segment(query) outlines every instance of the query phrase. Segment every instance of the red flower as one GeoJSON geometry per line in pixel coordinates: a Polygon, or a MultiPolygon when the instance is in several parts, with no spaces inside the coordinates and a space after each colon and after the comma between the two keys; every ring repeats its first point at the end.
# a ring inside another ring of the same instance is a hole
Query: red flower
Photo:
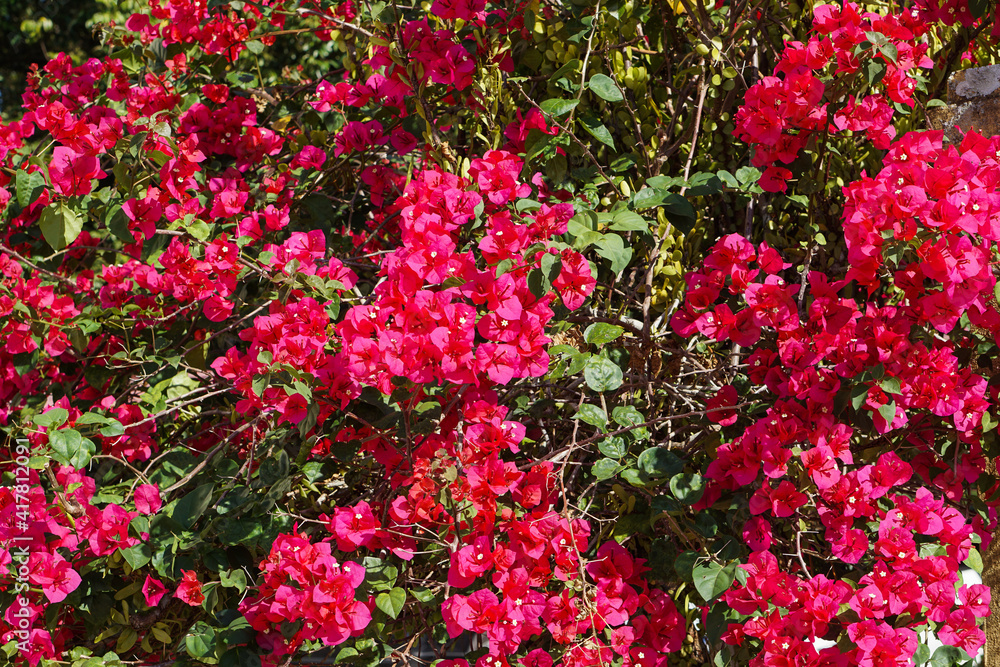
{"type": "Polygon", "coordinates": [[[98,160],[95,156],[78,153],[71,149],[64,146],[58,146],[53,151],[52,159],[49,165],[49,173],[54,189],[65,196],[76,196],[90,193],[92,189],[92,180],[107,175],[100,169],[98,160]]]}
{"type": "Polygon", "coordinates": [[[328,528],[336,537],[338,550],[347,552],[355,550],[359,547],[368,546],[372,543],[381,527],[379,520],[374,515],[369,504],[364,500],[353,507],[343,508],[336,508],[334,512],[334,518],[328,522],[328,528]]]}
{"type": "Polygon", "coordinates": [[[45,597],[52,603],[61,602],[80,585],[82,579],[70,563],[61,556],[42,552],[31,553],[28,563],[29,573],[28,578],[31,583],[40,586],[45,597]]]}
{"type": "Polygon", "coordinates": [[[737,390],[731,385],[726,385],[718,391],[714,397],[708,400],[706,404],[707,418],[711,421],[724,426],[728,426],[734,424],[737,420],[738,416],[735,410],[718,408],[727,408],[736,405],[738,401],[738,397],[737,390]]]}
{"type": "Polygon", "coordinates": [[[194,571],[183,570],[183,577],[181,582],[178,586],[175,593],[178,598],[190,606],[198,606],[204,601],[205,597],[202,591],[202,585],[194,571]]]}
{"type": "Polygon", "coordinates": [[[142,590],[145,599],[148,606],[155,607],[160,601],[166,593],[166,589],[160,580],[152,577],[151,575],[147,575],[142,590]]]}
{"type": "Polygon", "coordinates": [[[136,509],[141,514],[154,514],[162,507],[162,502],[159,490],[157,484],[142,484],[136,488],[134,497],[136,509]]]}

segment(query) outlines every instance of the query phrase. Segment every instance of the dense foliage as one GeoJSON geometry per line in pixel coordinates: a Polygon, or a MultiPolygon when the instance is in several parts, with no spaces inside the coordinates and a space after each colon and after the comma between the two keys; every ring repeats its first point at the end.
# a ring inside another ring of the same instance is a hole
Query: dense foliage
{"type": "Polygon", "coordinates": [[[970,133],[953,145],[924,123],[954,69],[995,59],[995,4],[955,0],[843,6],[761,2],[437,0],[416,7],[384,2],[153,0],[140,13],[102,24],[107,52],[88,60],[61,54],[30,73],[21,119],[0,126],[0,415],[9,455],[0,492],[5,654],[11,662],[82,665],[153,664],[287,665],[305,653],[329,648],[338,664],[374,665],[430,647],[445,666],[902,665],[929,660],[925,630],[944,641],[932,664],[962,664],[982,646],[990,590],[961,580],[962,566],[978,569],[996,519],[998,303],[994,267],[1000,231],[1000,139],[970,133]],[[462,659],[443,659],[474,635],[486,637],[462,659]]]}

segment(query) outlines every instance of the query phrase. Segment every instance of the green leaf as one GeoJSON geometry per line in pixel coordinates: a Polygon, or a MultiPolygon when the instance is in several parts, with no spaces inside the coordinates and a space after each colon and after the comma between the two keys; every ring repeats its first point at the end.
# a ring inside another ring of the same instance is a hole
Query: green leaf
{"type": "Polygon", "coordinates": [[[868,392],[868,387],[862,383],[851,387],[851,403],[854,410],[860,410],[867,400],[868,392]]]}
{"type": "Polygon", "coordinates": [[[635,209],[644,209],[662,206],[668,219],[674,227],[686,234],[690,232],[697,220],[697,213],[691,203],[684,197],[676,193],[671,193],[659,188],[650,187],[641,190],[633,195],[632,202],[635,209]]]}
{"type": "Polygon", "coordinates": [[[195,220],[184,228],[190,235],[199,240],[206,241],[211,235],[211,229],[209,225],[203,221],[199,220],[195,220]]]}
{"type": "Polygon", "coordinates": [[[692,176],[689,182],[690,187],[687,193],[688,196],[701,196],[718,194],[724,191],[724,185],[721,179],[715,174],[704,172],[699,172],[692,176]]]}
{"type": "Polygon", "coordinates": [[[379,594],[376,598],[376,606],[392,618],[396,619],[403,608],[406,598],[406,593],[404,589],[398,587],[386,592],[379,594]]]}
{"type": "Polygon", "coordinates": [[[893,394],[897,395],[901,394],[901,386],[899,378],[890,376],[885,376],[879,381],[879,385],[884,392],[888,394],[893,394]]]}
{"type": "Polygon", "coordinates": [[[693,567],[693,581],[696,589],[706,602],[710,602],[727,590],[734,581],[737,564],[735,562],[723,567],[713,561],[703,565],[693,567]]]}
{"type": "Polygon", "coordinates": [[[697,503],[701,498],[705,490],[705,480],[700,474],[694,473],[681,473],[672,477],[669,483],[669,487],[671,492],[677,500],[685,504],[691,505],[697,503]]]}
{"type": "Polygon", "coordinates": [[[435,598],[434,592],[430,590],[421,588],[414,589],[410,589],[410,594],[421,603],[431,603],[435,598]]]}
{"type": "Polygon", "coordinates": [[[865,31],[865,38],[875,46],[882,46],[888,44],[889,42],[888,38],[883,34],[879,32],[871,31],[865,31]]]}
{"type": "Polygon", "coordinates": [[[597,392],[612,391],[623,385],[623,373],[619,366],[605,357],[593,356],[587,360],[583,370],[584,378],[589,388],[597,392]]]}
{"type": "Polygon", "coordinates": [[[700,555],[693,551],[686,551],[679,554],[673,564],[675,570],[682,580],[693,583],[694,567],[700,555]]]}
{"type": "Polygon", "coordinates": [[[686,182],[683,177],[677,176],[673,176],[659,175],[646,179],[646,184],[651,188],[662,190],[669,190],[677,186],[683,186],[686,182]]]}
{"type": "Polygon", "coordinates": [[[152,553],[149,545],[143,543],[124,549],[119,549],[124,559],[130,566],[133,570],[137,570],[150,561],[152,553]]]}
{"type": "Polygon", "coordinates": [[[981,575],[983,570],[983,561],[978,549],[972,547],[967,558],[964,562],[965,565],[977,573],[981,575]]]}
{"type": "Polygon", "coordinates": [[[672,515],[679,515],[684,513],[685,509],[674,499],[664,495],[662,496],[655,496],[652,500],[650,505],[651,511],[651,517],[654,524],[664,513],[672,515]]]}
{"type": "Polygon", "coordinates": [[[599,141],[615,150],[615,146],[612,135],[605,125],[600,122],[596,117],[589,115],[585,115],[578,118],[586,131],[599,141]]]}
{"type": "Polygon", "coordinates": [[[895,401],[890,401],[890,402],[878,407],[878,411],[887,424],[891,424],[895,418],[896,412],[896,406],[895,401]]]}
{"type": "Polygon", "coordinates": [[[616,274],[620,273],[627,267],[633,256],[633,251],[631,246],[627,246],[621,236],[614,234],[605,234],[600,241],[596,242],[596,252],[603,257],[611,261],[611,271],[616,274]]]}
{"type": "Polygon", "coordinates": [[[543,271],[539,269],[531,269],[528,273],[526,281],[530,292],[537,299],[542,299],[546,294],[552,290],[551,282],[546,277],[543,271]]]}
{"type": "Polygon", "coordinates": [[[736,177],[731,173],[725,170],[721,170],[716,174],[718,177],[726,187],[734,188],[735,189],[739,188],[739,183],[736,177]]]}
{"type": "Polygon", "coordinates": [[[250,52],[256,55],[262,53],[264,49],[264,45],[261,41],[257,40],[252,40],[245,42],[245,45],[250,52]]]}
{"type": "Polygon", "coordinates": [[[35,415],[31,420],[37,425],[51,430],[57,428],[67,421],[69,413],[65,408],[53,408],[44,413],[35,415]]]}
{"type": "Polygon", "coordinates": [[[607,323],[600,322],[589,325],[584,333],[584,339],[588,344],[602,345],[612,341],[620,337],[625,331],[623,327],[607,323]]]}
{"type": "Polygon", "coordinates": [[[647,233],[650,231],[650,225],[643,217],[632,211],[624,210],[615,214],[613,221],[609,227],[610,229],[618,231],[637,231],[647,233]]]}
{"type": "Polygon", "coordinates": [[[185,529],[191,529],[198,519],[211,504],[214,487],[214,483],[205,483],[195,489],[176,502],[170,516],[185,529]]]}
{"type": "Polygon", "coordinates": [[[595,405],[589,404],[582,404],[573,418],[579,420],[603,430],[607,424],[607,414],[603,409],[595,405]]]}
{"type": "Polygon", "coordinates": [[[380,590],[388,591],[393,588],[398,576],[398,569],[394,566],[376,557],[364,557],[362,564],[365,568],[365,581],[375,589],[380,590]]]}
{"type": "Polygon", "coordinates": [[[99,433],[104,437],[112,438],[120,436],[124,434],[125,430],[124,426],[116,419],[108,419],[106,425],[99,429],[99,433]]]}
{"type": "Polygon", "coordinates": [[[643,423],[647,420],[634,406],[618,406],[613,409],[612,414],[613,420],[622,427],[628,427],[643,423]]]}
{"type": "Polygon", "coordinates": [[[553,98],[544,101],[539,105],[544,112],[553,116],[558,117],[565,115],[575,108],[579,104],[579,100],[574,99],[568,100],[553,98]]]}
{"type": "Polygon", "coordinates": [[[988,411],[983,413],[981,422],[982,426],[982,431],[984,434],[989,432],[996,428],[1000,424],[988,411]]]}
{"type": "Polygon", "coordinates": [[[117,652],[124,653],[130,650],[136,643],[138,639],[137,631],[130,627],[126,627],[118,637],[115,648],[117,652]]]}
{"type": "Polygon", "coordinates": [[[620,544],[639,534],[649,534],[649,514],[645,512],[640,513],[628,513],[618,517],[615,521],[612,530],[612,537],[620,544]]]}
{"type": "Polygon", "coordinates": [[[609,458],[604,458],[597,461],[593,466],[592,471],[595,477],[599,480],[605,480],[615,476],[622,467],[617,460],[609,458]]]}
{"type": "Polygon", "coordinates": [[[887,70],[887,66],[884,62],[876,60],[870,60],[865,67],[865,74],[868,84],[873,86],[880,82],[887,70]]]}
{"type": "Polygon", "coordinates": [[[637,209],[646,209],[655,207],[662,204],[670,193],[659,188],[650,187],[646,187],[633,194],[632,201],[632,205],[637,209]]]}
{"type": "Polygon", "coordinates": [[[540,263],[540,269],[542,274],[550,285],[556,280],[561,272],[561,257],[558,255],[547,253],[542,256],[540,263]]]}
{"type": "Polygon", "coordinates": [[[588,230],[577,235],[573,243],[573,248],[581,251],[592,245],[600,243],[604,237],[602,233],[595,231],[588,230]]]}
{"type": "Polygon", "coordinates": [[[587,352],[581,352],[573,355],[570,358],[570,363],[566,371],[566,376],[574,376],[582,370],[592,355],[587,352]]]}
{"type": "Polygon", "coordinates": [[[22,209],[27,208],[38,199],[44,190],[45,184],[45,179],[42,171],[37,171],[30,174],[24,171],[18,171],[16,178],[16,199],[18,204],[22,209]]]}
{"type": "Polygon", "coordinates": [[[631,485],[638,487],[643,487],[657,484],[658,482],[650,479],[646,474],[635,468],[628,468],[621,473],[622,478],[631,485]]]}
{"type": "Polygon", "coordinates": [[[618,102],[624,99],[621,91],[612,78],[604,74],[596,74],[591,77],[588,85],[589,89],[598,96],[608,102],[618,102]]]}
{"type": "Polygon", "coordinates": [[[84,468],[90,461],[92,456],[96,451],[96,446],[91,440],[84,438],[78,431],[71,429],[63,429],[49,432],[49,445],[53,453],[53,458],[62,465],[68,465],[78,469],[84,468]]]}
{"type": "Polygon", "coordinates": [[[971,656],[964,651],[956,647],[943,645],[937,648],[927,663],[928,667],[953,667],[969,660],[971,656]]]}
{"type": "Polygon", "coordinates": [[[101,424],[105,424],[109,422],[108,418],[98,413],[88,412],[80,415],[75,421],[74,426],[77,427],[84,425],[101,424]]]}
{"type": "Polygon", "coordinates": [[[237,591],[242,593],[247,588],[247,581],[245,572],[241,569],[236,568],[229,570],[224,570],[220,572],[220,582],[223,587],[235,588],[237,591]]]}
{"type": "Polygon", "coordinates": [[[128,220],[120,205],[115,205],[109,212],[105,219],[105,223],[109,230],[113,235],[124,243],[130,244],[135,242],[135,238],[129,228],[128,224],[128,220]]]}
{"type": "Polygon", "coordinates": [[[555,83],[564,90],[573,93],[579,89],[579,85],[576,80],[581,63],[580,59],[572,59],[555,71],[548,79],[555,83]]]}
{"type": "Polygon", "coordinates": [[[599,451],[607,457],[615,459],[622,459],[628,452],[628,446],[624,439],[617,436],[602,439],[598,444],[599,451]]]}
{"type": "Polygon", "coordinates": [[[598,216],[596,211],[585,209],[580,211],[568,221],[567,232],[570,237],[576,237],[584,233],[591,231],[596,231],[598,226],[598,216]]]}
{"type": "Polygon", "coordinates": [[[638,458],[639,469],[651,478],[673,477],[683,471],[684,462],[672,452],[662,447],[653,447],[645,450],[638,458]]]}
{"type": "Polygon", "coordinates": [[[270,382],[270,373],[265,373],[260,375],[255,376],[251,384],[251,389],[254,394],[260,397],[268,386],[270,382]]]}
{"type": "Polygon", "coordinates": [[[669,193],[663,203],[664,212],[673,226],[686,234],[690,232],[697,220],[697,213],[691,203],[684,197],[675,193],[669,193]]]}
{"type": "Polygon", "coordinates": [[[758,182],[762,173],[760,170],[754,167],[744,166],[737,170],[735,176],[741,186],[746,187],[758,182]]]}
{"type": "Polygon", "coordinates": [[[990,4],[990,0],[969,0],[968,6],[972,17],[976,19],[981,18],[986,14],[990,4]]]}
{"type": "Polygon", "coordinates": [[[261,480],[266,484],[271,485],[288,476],[290,469],[290,462],[287,452],[282,450],[276,455],[263,460],[260,465],[259,472],[261,480]]]}
{"type": "Polygon", "coordinates": [[[888,43],[883,46],[879,48],[880,52],[889,60],[895,64],[898,58],[898,49],[895,44],[888,43]]]}
{"type": "Polygon", "coordinates": [[[49,204],[43,211],[39,219],[39,226],[45,239],[54,250],[62,250],[76,240],[82,230],[83,220],[64,202],[49,204]]]}
{"type": "Polygon", "coordinates": [[[203,621],[199,621],[193,625],[185,638],[185,642],[189,656],[197,658],[207,656],[215,651],[216,641],[216,630],[203,621]]]}

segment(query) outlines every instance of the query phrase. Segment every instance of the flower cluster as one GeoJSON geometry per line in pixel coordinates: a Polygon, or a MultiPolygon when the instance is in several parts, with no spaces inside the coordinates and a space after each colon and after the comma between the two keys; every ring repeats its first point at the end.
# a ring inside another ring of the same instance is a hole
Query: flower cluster
{"type": "Polygon", "coordinates": [[[776,163],[788,164],[794,161],[813,136],[824,131],[863,131],[878,149],[886,149],[895,135],[892,103],[914,106],[915,69],[932,67],[932,62],[926,55],[928,46],[915,40],[927,31],[927,24],[918,20],[908,10],[896,15],[861,14],[856,3],[846,2],[842,8],[832,5],[819,5],[814,10],[814,36],[805,44],[795,42],[787,44],[773,76],[766,76],[747,91],[746,102],[735,115],[735,136],[754,147],[752,165],[766,168],[759,185],[767,191],[784,192],[792,172],[776,163]],[[830,81],[858,75],[867,63],[870,72],[879,71],[874,93],[858,99],[850,95],[845,105],[834,113],[831,124],[826,104],[821,104],[830,81]]]}
{"type": "MultiPolygon", "coordinates": [[[[727,594],[730,605],[753,618],[731,629],[730,640],[737,644],[745,634],[759,639],[763,648],[753,664],[768,664],[769,656],[795,654],[810,662],[823,659],[803,636],[822,637],[844,603],[858,615],[843,628],[858,648],[851,664],[892,664],[880,660],[908,660],[917,631],[932,622],[943,639],[974,653],[985,639],[975,620],[985,614],[980,588],[954,599],[959,569],[973,545],[973,533],[986,540],[989,533],[944,502],[961,498],[964,484],[975,482],[986,467],[981,444],[983,415],[988,407],[986,379],[960,364],[958,344],[912,335],[926,326],[949,334],[963,314],[995,335],[996,313],[982,298],[996,284],[988,261],[993,241],[994,181],[988,175],[997,169],[997,143],[970,133],[959,147],[942,148],[940,133],[913,133],[894,143],[881,173],[848,187],[844,228],[852,265],[847,276],[872,290],[880,288],[885,266],[895,268],[895,297],[891,304],[859,307],[854,299],[837,296],[847,281],[830,282],[824,274],[811,270],[802,286],[787,284],[779,275],[789,267],[774,250],[731,234],[718,242],[699,270],[688,275],[685,305],[672,320],[681,336],[698,332],[719,341],[730,340],[752,350],[747,360],[749,381],[772,394],[774,404],[719,449],[706,474],[716,484],[707,494],[745,493],[752,516],[743,535],[756,555],[749,566],[753,577],[727,594]],[[857,583],[833,582],[803,572],[756,576],[775,567],[767,552],[778,539],[775,520],[814,512],[822,524],[831,555],[842,562],[863,564],[868,574],[857,583]],[[867,415],[878,434],[904,431],[905,442],[916,451],[909,463],[890,451],[871,464],[855,460],[852,445],[860,431],[856,415],[867,415]],[[932,447],[935,425],[950,429],[959,442],[956,461],[943,461],[932,447]],[[906,613],[907,626],[886,624],[886,617],[906,613]],[[926,486],[904,492],[915,477],[926,486]],[[846,412],[841,396],[847,396],[855,412],[846,412]],[[768,603],[786,611],[768,613],[768,603]]],[[[736,395],[726,386],[710,406],[734,406],[736,395]]],[[[713,418],[726,426],[738,421],[735,410],[713,418]]]]}
{"type": "MultiPolygon", "coordinates": [[[[896,135],[893,105],[913,105],[919,70],[930,66],[927,21],[969,24],[967,13],[920,3],[898,15],[867,14],[851,3],[814,9],[814,35],[788,45],[773,75],[748,90],[736,134],[754,146],[762,186],[778,192],[791,175],[788,165],[822,132],[859,131],[887,155],[882,170],[847,187],[844,228],[850,269],[845,281],[806,269],[793,283],[790,264],[766,243],[724,236],[687,278],[688,295],[671,322],[681,337],[697,333],[746,352],[746,377],[733,376],[706,403],[712,446],[684,458],[684,477],[634,478],[632,495],[587,464],[623,438],[577,437],[580,423],[609,425],[607,403],[631,400],[635,373],[610,359],[618,349],[571,327],[593,316],[584,307],[597,287],[597,269],[579,249],[624,237],[606,233],[609,212],[589,211],[609,184],[552,181],[534,170],[525,146],[539,136],[560,131],[543,104],[495,114],[491,90],[513,71],[524,3],[434,0],[428,10],[347,2],[151,0],[150,12],[113,29],[116,51],[77,65],[63,54],[32,73],[22,121],[0,125],[0,425],[24,438],[26,482],[0,489],[0,541],[30,546],[24,594],[28,661],[65,658],[98,623],[113,631],[86,639],[147,662],[182,645],[192,660],[243,663],[263,652],[264,665],[327,645],[369,657],[413,630],[440,639],[485,636],[477,667],[663,667],[709,624],[727,643],[752,653],[752,665],[903,665],[928,627],[947,643],[975,652],[990,602],[985,587],[962,585],[959,564],[989,535],[989,508],[970,520],[958,508],[971,484],[984,481],[990,402],[997,394],[967,361],[976,343],[955,330],[966,317],[976,334],[1000,335],[1000,314],[983,296],[994,288],[993,243],[1000,237],[1000,140],[969,134],[960,145],[944,147],[940,133],[896,135]],[[710,545],[734,583],[717,597],[728,627],[699,602],[684,602],[672,574],[633,554],[647,539],[606,528],[627,514],[658,547],[670,543],[666,518],[729,509],[728,546],[710,545]],[[297,84],[272,88],[240,68],[279,35],[309,34],[343,51],[344,80],[304,80],[306,69],[281,72],[297,84]],[[632,375],[622,390],[601,392],[602,409],[570,416],[564,395],[592,385],[593,360],[632,375]],[[595,477],[627,501],[610,520],[607,506],[579,507],[575,493],[595,477]],[[558,387],[549,352],[555,335],[583,378],[558,387]],[[681,509],[678,482],[704,482],[704,495],[681,509]],[[831,568],[813,577],[805,558],[816,556],[831,568]],[[849,280],[867,294],[843,296],[849,280]]],[[[622,206],[610,212],[610,229],[631,234],[632,249],[651,249],[643,216],[622,206]]],[[[538,146],[580,172],[577,149],[544,136],[538,146]]],[[[0,549],[4,596],[20,566],[10,546],[0,549]]],[[[591,76],[588,87],[608,108],[623,89],[591,76]]],[[[644,307],[643,351],[660,349],[661,333],[644,307]]],[[[11,640],[24,623],[9,610],[0,621],[0,639],[11,640]]],[[[641,420],[619,420],[620,435],[638,441],[641,420]]],[[[600,140],[581,91],[579,120],[600,140]]],[[[623,469],[636,463],[631,451],[610,461],[623,469]]],[[[615,161],[614,185],[629,160],[615,161]]]]}
{"type": "Polygon", "coordinates": [[[297,533],[279,536],[262,566],[262,578],[255,596],[242,602],[239,609],[258,633],[261,641],[278,657],[294,653],[303,642],[317,640],[328,646],[340,644],[350,637],[360,636],[371,621],[371,611],[366,603],[355,599],[355,591],[365,579],[365,568],[354,562],[339,563],[332,555],[330,542],[311,543],[307,537],[297,533]],[[282,624],[294,624],[301,621],[301,627],[287,640],[281,630],[282,624]]]}
{"type": "Polygon", "coordinates": [[[872,289],[878,284],[877,273],[885,268],[895,272],[895,284],[903,292],[905,305],[917,315],[917,322],[929,324],[942,333],[950,332],[964,313],[972,322],[996,334],[1000,333],[1000,314],[987,301],[997,281],[991,268],[992,254],[1000,237],[1000,194],[996,190],[996,175],[1000,173],[1000,140],[969,132],[960,145],[943,147],[943,132],[910,133],[895,143],[887,155],[883,169],[875,177],[863,178],[846,189],[847,202],[845,210],[848,254],[851,266],[847,277],[872,289]]]}

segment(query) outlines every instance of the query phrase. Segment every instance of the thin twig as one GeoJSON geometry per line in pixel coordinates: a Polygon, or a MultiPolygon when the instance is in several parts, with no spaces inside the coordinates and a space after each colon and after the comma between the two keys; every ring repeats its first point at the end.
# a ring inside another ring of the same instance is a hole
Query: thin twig
{"type": "Polygon", "coordinates": [[[375,36],[373,33],[357,25],[349,23],[335,17],[313,10],[306,8],[299,8],[298,12],[302,14],[313,15],[333,23],[371,38],[375,36]]]}
{"type": "Polygon", "coordinates": [[[186,406],[200,402],[207,398],[218,395],[230,392],[232,388],[227,388],[220,390],[200,395],[190,400],[183,402],[156,414],[148,416],[144,419],[134,423],[126,425],[126,428],[138,426],[149,422],[172,413],[186,406]]]}
{"type": "Polygon", "coordinates": [[[204,469],[214,456],[224,448],[234,438],[241,433],[254,425],[262,416],[258,416],[251,421],[246,423],[234,431],[224,440],[219,443],[212,449],[207,452],[205,456],[188,474],[166,489],[161,492],[164,496],[177,489],[183,486],[197,475],[200,471],[204,469]]]}
{"type": "Polygon", "coordinates": [[[534,101],[524,90],[516,80],[508,79],[509,83],[513,84],[528,102],[550,119],[551,124],[564,133],[580,147],[591,161],[596,167],[599,173],[612,187],[617,194],[620,194],[620,190],[613,180],[605,172],[601,164],[586,145],[573,133],[548,114],[546,114],[539,104],[534,101]]]}
{"type": "Polygon", "coordinates": [[[128,462],[111,455],[99,454],[95,454],[91,456],[94,459],[107,459],[124,466],[137,475],[145,484],[150,484],[150,482],[146,475],[137,469],[128,462]]]}
{"type": "Polygon", "coordinates": [[[16,260],[22,263],[37,272],[57,280],[76,289],[76,283],[71,279],[40,267],[4,245],[0,244],[0,251],[11,256],[16,260]]]}
{"type": "Polygon", "coordinates": [[[804,572],[809,579],[812,579],[812,576],[805,562],[802,551],[800,537],[801,539],[801,532],[796,531],[796,547],[797,555],[799,562],[802,567],[804,572]]]}
{"type": "Polygon", "coordinates": [[[800,318],[804,318],[805,314],[805,298],[807,287],[810,265],[814,255],[816,247],[816,243],[811,243],[807,251],[804,262],[800,283],[800,287],[797,299],[800,318]]]}
{"type": "MultiPolygon", "coordinates": [[[[684,169],[683,177],[686,182],[688,180],[696,149],[699,136],[704,104],[708,87],[702,77],[699,84],[699,99],[696,110],[693,135],[689,152],[684,169]]],[[[687,189],[686,185],[680,189],[680,195],[683,196],[687,189]]]]}

